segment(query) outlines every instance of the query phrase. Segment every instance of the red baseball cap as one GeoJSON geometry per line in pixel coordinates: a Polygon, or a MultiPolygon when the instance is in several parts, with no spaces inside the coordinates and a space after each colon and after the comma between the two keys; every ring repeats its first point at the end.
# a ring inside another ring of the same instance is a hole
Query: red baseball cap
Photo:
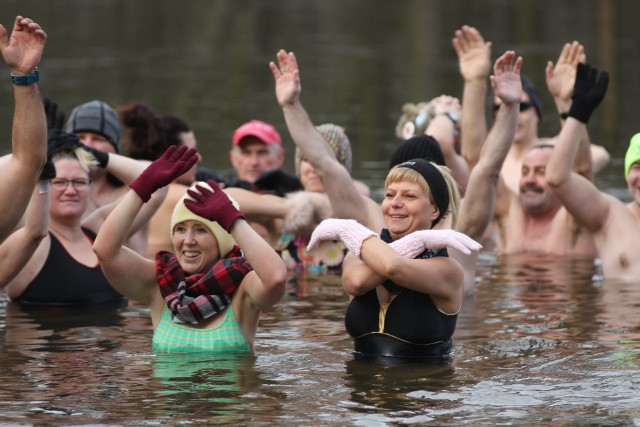
{"type": "Polygon", "coordinates": [[[234,131],[232,139],[232,146],[236,146],[240,143],[242,139],[248,136],[253,136],[261,140],[266,144],[274,144],[276,143],[282,145],[282,140],[280,135],[276,129],[271,125],[258,120],[252,120],[244,124],[234,131]]]}

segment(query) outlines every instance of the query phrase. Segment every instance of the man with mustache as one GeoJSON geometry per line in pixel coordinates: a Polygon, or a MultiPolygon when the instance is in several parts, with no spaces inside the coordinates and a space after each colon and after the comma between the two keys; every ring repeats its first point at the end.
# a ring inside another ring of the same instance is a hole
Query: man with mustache
{"type": "Polygon", "coordinates": [[[551,189],[545,177],[547,165],[554,149],[554,145],[542,144],[531,147],[526,153],[523,159],[518,194],[507,187],[502,176],[499,181],[494,219],[497,234],[497,253],[514,254],[526,252],[535,252],[559,255],[582,255],[595,258],[597,252],[591,233],[578,225],[551,189]]]}

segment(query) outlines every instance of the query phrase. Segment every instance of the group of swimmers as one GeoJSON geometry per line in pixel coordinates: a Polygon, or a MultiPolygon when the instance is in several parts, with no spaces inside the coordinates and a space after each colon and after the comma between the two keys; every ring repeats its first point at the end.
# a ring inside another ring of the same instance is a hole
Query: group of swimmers
{"type": "Polygon", "coordinates": [[[47,35],[33,20],[17,16],[11,35],[0,26],[0,48],[14,83],[15,108],[12,153],[0,163],[0,198],[6,207],[0,217],[0,283],[11,299],[23,304],[121,305],[128,300],[150,306],[154,351],[252,351],[261,312],[274,306],[282,298],[290,270],[341,270],[344,291],[350,299],[344,320],[358,355],[442,361],[450,357],[457,317],[466,294],[472,294],[480,241],[495,237],[499,253],[543,252],[563,255],[600,256],[605,276],[634,280],[640,271],[632,256],[640,246],[640,136],[633,137],[625,161],[625,175],[634,201],[626,205],[593,185],[593,172],[608,162],[607,151],[590,143],[585,125],[606,94],[608,75],[587,64],[583,46],[576,42],[565,44],[556,63],[546,65],[547,84],[559,110],[562,129],[557,137],[543,140],[537,136],[537,125],[542,116],[539,94],[533,83],[520,74],[524,59],[507,50],[491,65],[491,46],[475,28],[465,26],[456,31],[453,41],[464,83],[462,102],[444,95],[414,109],[407,105],[397,133],[404,139],[391,156],[381,204],[372,199],[368,186],[351,178],[352,149],[343,128],[334,124],[315,125],[300,102],[301,78],[295,54],[281,50],[269,65],[274,78],[276,97],[296,148],[296,175],[283,171],[284,150],[279,132],[269,124],[254,119],[235,130],[229,157],[236,174],[225,182],[218,174],[198,166],[200,159],[194,134],[186,122],[175,116],[158,114],[144,103],[133,103],[115,110],[99,100],[75,107],[66,123],[54,100],[42,100],[38,90],[38,67],[47,35]],[[488,130],[484,110],[490,83],[493,106],[493,124],[488,130]]]}

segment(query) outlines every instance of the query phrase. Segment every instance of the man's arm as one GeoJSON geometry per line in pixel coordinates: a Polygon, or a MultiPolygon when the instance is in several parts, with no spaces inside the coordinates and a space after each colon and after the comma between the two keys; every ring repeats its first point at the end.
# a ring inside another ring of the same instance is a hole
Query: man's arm
{"type": "Polygon", "coordinates": [[[492,87],[495,93],[502,101],[493,126],[482,149],[479,161],[471,173],[466,194],[462,201],[458,223],[456,229],[477,240],[482,237],[493,216],[500,170],[513,141],[518,120],[519,106],[522,89],[520,74],[522,63],[521,57],[514,61],[514,51],[508,51],[495,61],[494,74],[491,78],[492,87]]]}
{"type": "Polygon", "coordinates": [[[0,209],[0,242],[4,240],[13,230],[25,211],[39,175],[46,161],[47,127],[43,103],[36,82],[30,83],[28,76],[34,72],[40,61],[47,36],[38,24],[29,19],[17,16],[10,38],[4,26],[0,25],[0,51],[12,74],[19,77],[13,87],[13,93],[15,106],[12,133],[12,156],[7,166],[0,170],[0,201],[4,206],[11,205],[11,209],[0,209]]]}

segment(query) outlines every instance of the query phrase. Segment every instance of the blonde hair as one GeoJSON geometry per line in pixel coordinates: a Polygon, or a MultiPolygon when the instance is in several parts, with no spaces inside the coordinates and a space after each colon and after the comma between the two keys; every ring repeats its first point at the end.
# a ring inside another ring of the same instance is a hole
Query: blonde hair
{"type": "MultiPolygon", "coordinates": [[[[451,215],[451,228],[455,228],[458,216],[458,211],[461,197],[459,187],[457,183],[453,177],[449,168],[445,166],[441,166],[429,161],[441,174],[446,181],[449,198],[449,204],[447,210],[442,216],[443,219],[451,215]]],[[[413,169],[405,167],[394,167],[389,172],[385,181],[385,189],[392,183],[405,181],[418,184],[428,196],[430,201],[433,205],[438,206],[434,198],[427,182],[423,175],[413,169]]]]}

